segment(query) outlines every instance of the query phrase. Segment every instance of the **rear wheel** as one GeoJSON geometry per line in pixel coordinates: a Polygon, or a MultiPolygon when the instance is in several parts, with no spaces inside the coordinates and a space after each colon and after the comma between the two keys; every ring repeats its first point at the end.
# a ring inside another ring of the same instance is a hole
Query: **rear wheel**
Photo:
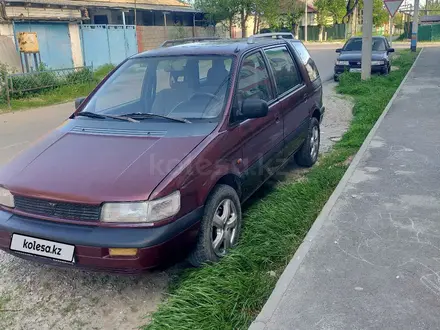
{"type": "Polygon", "coordinates": [[[214,189],[206,204],[199,233],[196,247],[193,252],[189,255],[188,260],[193,266],[198,267],[207,262],[216,262],[228,252],[232,248],[236,245],[241,231],[242,218],[240,201],[236,191],[231,187],[227,185],[217,185],[214,189]]]}
{"type": "Polygon", "coordinates": [[[313,166],[316,162],[318,157],[320,145],[320,129],[318,120],[314,117],[312,117],[309,125],[309,129],[307,137],[304,143],[300,149],[295,155],[295,159],[298,165],[309,167],[313,166]]]}

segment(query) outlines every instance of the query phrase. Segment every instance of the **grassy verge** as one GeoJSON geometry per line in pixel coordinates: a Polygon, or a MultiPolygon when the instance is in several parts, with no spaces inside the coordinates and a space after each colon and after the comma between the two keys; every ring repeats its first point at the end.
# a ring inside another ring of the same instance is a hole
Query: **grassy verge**
{"type": "Polygon", "coordinates": [[[113,68],[111,65],[106,65],[97,69],[93,74],[93,81],[85,83],[66,85],[51,89],[47,89],[37,93],[34,93],[26,97],[14,98],[11,99],[11,110],[6,103],[0,101],[0,113],[17,110],[28,109],[68,102],[82,96],[87,96],[95,87],[113,68]]]}
{"type": "Polygon", "coordinates": [[[169,297],[152,316],[152,322],[144,329],[202,329],[206,330],[231,329],[246,329],[260,311],[273,289],[278,278],[300,244],[312,224],[343,175],[348,165],[347,161],[359,148],[414,61],[415,55],[403,50],[393,64],[400,68],[386,77],[373,77],[369,82],[362,82],[358,75],[343,74],[338,91],[353,97],[355,102],[353,120],[351,126],[340,142],[336,144],[332,152],[321,159],[319,163],[305,175],[304,180],[279,185],[271,189],[262,199],[248,207],[244,214],[245,225],[239,246],[219,263],[206,266],[200,269],[190,269],[183,272],[172,287],[169,297]]]}

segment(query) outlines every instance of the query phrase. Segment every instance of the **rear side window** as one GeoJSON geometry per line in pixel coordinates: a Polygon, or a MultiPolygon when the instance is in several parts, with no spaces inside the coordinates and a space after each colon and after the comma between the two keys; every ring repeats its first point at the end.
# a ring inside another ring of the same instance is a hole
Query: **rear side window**
{"type": "Polygon", "coordinates": [[[245,58],[239,72],[239,76],[237,94],[239,105],[244,99],[251,98],[255,98],[269,101],[272,99],[271,94],[271,84],[266,66],[265,65],[262,55],[259,53],[255,53],[245,58]]]}
{"type": "Polygon", "coordinates": [[[311,81],[314,81],[320,77],[319,72],[314,61],[312,59],[308,51],[302,42],[297,41],[291,43],[301,60],[302,62],[305,66],[311,81]]]}
{"type": "Polygon", "coordinates": [[[282,47],[273,48],[265,50],[268,59],[271,67],[274,73],[276,83],[278,91],[278,94],[283,94],[293,88],[294,88],[302,83],[302,80],[297,68],[291,55],[286,47],[282,46],[282,47]]]}

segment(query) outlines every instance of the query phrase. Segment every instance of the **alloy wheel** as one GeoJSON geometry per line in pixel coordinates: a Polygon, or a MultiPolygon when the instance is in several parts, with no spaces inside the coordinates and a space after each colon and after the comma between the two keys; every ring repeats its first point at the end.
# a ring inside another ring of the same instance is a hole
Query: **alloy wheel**
{"type": "Polygon", "coordinates": [[[318,155],[320,139],[319,134],[319,130],[318,126],[313,126],[310,139],[310,154],[312,158],[312,159],[316,159],[316,158],[318,155]]]}
{"type": "Polygon", "coordinates": [[[236,207],[234,203],[231,199],[225,199],[220,202],[214,214],[212,225],[212,246],[214,251],[217,256],[221,257],[225,255],[228,249],[235,245],[237,240],[237,235],[238,217],[236,207]]]}

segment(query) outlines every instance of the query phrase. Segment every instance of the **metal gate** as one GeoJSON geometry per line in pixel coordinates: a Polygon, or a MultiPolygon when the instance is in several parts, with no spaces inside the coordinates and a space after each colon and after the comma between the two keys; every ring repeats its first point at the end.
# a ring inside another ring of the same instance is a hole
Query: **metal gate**
{"type": "Polygon", "coordinates": [[[42,62],[50,68],[53,69],[69,68],[73,67],[72,52],[68,24],[66,23],[38,23],[28,22],[26,23],[15,23],[15,32],[16,36],[20,32],[36,32],[38,40],[41,58],[42,62]]]}
{"type": "Polygon", "coordinates": [[[137,53],[138,47],[137,49],[136,27],[132,25],[82,25],[80,27],[83,54],[85,65],[97,67],[107,64],[117,65],[118,64],[128,57],[137,53]]]}

